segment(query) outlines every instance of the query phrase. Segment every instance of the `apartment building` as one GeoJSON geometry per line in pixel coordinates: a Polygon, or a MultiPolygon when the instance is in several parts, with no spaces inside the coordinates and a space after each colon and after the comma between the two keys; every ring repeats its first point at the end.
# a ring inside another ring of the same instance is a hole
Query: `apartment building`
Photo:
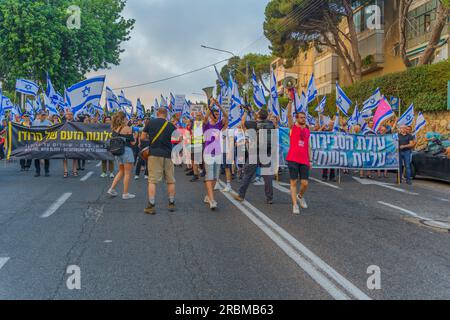
{"type": "MultiPolygon", "coordinates": [[[[359,5],[360,1],[354,1],[354,20],[358,35],[360,53],[363,64],[362,76],[364,80],[388,74],[405,70],[406,68],[399,54],[399,39],[398,28],[399,0],[373,0],[371,4],[359,5]],[[373,12],[368,5],[376,5],[380,12],[377,28],[370,27],[370,23],[373,23],[373,12]]],[[[292,76],[298,79],[298,90],[305,90],[310,76],[314,72],[319,93],[321,95],[330,93],[334,88],[337,80],[344,86],[351,85],[351,80],[346,77],[339,57],[328,48],[320,48],[320,52],[314,48],[310,48],[307,52],[301,52],[297,58],[292,68],[285,69],[283,65],[283,59],[276,59],[272,64],[277,76],[279,90],[281,93],[283,79],[287,76],[292,76]]],[[[408,27],[407,32],[408,40],[407,53],[414,66],[417,64],[429,41],[436,18],[437,0],[417,0],[412,3],[408,16],[408,27]]],[[[434,62],[438,62],[449,58],[448,46],[449,30],[448,27],[442,33],[441,38],[434,62]]],[[[345,28],[343,24],[343,30],[349,30],[345,28]]]]}

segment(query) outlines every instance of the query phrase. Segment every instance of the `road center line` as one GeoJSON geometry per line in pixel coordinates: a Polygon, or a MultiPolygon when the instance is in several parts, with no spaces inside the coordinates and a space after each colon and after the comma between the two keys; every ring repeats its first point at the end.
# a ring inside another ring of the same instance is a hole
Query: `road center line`
{"type": "Polygon", "coordinates": [[[407,190],[392,186],[388,184],[372,180],[366,179],[362,179],[355,177],[352,178],[363,185],[374,185],[386,188],[392,190],[400,192],[411,195],[415,195],[415,196],[419,195],[418,193],[407,191],[407,190]]]}
{"type": "Polygon", "coordinates": [[[315,178],[310,177],[310,181],[311,180],[324,185],[335,189],[341,190],[343,189],[339,187],[334,185],[320,180],[315,178]]]}
{"type": "Polygon", "coordinates": [[[284,187],[279,183],[278,182],[274,182],[273,185],[274,188],[284,193],[290,194],[290,189],[288,189],[284,187]]]}
{"type": "Polygon", "coordinates": [[[41,218],[47,218],[54,214],[72,195],[72,193],[65,193],[48,208],[42,216],[41,214],[41,218]]]}
{"type": "Polygon", "coordinates": [[[81,182],[84,182],[88,180],[94,173],[93,171],[89,172],[85,175],[85,176],[80,179],[81,182]]]}
{"type": "MultiPolygon", "coordinates": [[[[356,298],[362,300],[372,300],[367,295],[355,286],[303,245],[296,239],[270,219],[262,212],[247,201],[244,201],[242,204],[237,201],[228,193],[222,192],[225,197],[239,209],[267,235],[290,257],[306,272],[323,288],[336,299],[348,299],[347,295],[331,283],[319,270],[325,273],[356,298]],[[304,259],[300,254],[302,254],[310,260],[312,264],[307,261],[308,265],[298,263],[297,258],[304,259]],[[294,256],[289,250],[293,248],[297,249],[293,252],[299,256],[294,256]],[[313,267],[310,270],[309,266],[313,267]],[[257,215],[260,219],[256,218],[257,215]]],[[[223,182],[220,182],[221,186],[225,186],[223,182]]]]}
{"type": "Polygon", "coordinates": [[[417,218],[425,220],[429,220],[431,219],[424,218],[420,216],[416,213],[407,209],[402,208],[398,206],[387,203],[382,201],[378,201],[378,203],[391,208],[394,209],[398,210],[409,215],[414,217],[417,218]]]}
{"type": "Polygon", "coordinates": [[[0,257],[0,269],[2,269],[4,265],[8,262],[10,258],[8,257],[0,257]]]}

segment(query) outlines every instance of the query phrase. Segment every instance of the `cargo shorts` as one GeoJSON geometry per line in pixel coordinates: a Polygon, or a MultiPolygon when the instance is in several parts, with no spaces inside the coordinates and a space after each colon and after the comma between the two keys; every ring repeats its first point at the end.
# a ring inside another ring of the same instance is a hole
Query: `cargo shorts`
{"type": "Polygon", "coordinates": [[[174,164],[171,159],[167,158],[150,156],[148,160],[148,166],[149,180],[148,180],[150,184],[160,184],[165,178],[166,184],[175,184],[176,182],[174,174],[174,164]]]}

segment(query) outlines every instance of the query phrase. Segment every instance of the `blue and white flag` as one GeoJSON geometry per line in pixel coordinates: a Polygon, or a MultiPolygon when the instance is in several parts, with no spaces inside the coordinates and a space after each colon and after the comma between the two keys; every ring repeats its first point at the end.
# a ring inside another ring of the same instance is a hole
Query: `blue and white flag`
{"type": "Polygon", "coordinates": [[[1,102],[0,104],[4,112],[11,111],[14,107],[13,103],[11,101],[8,97],[4,96],[1,96],[1,102]]]}
{"type": "Polygon", "coordinates": [[[314,127],[316,124],[316,120],[314,116],[312,116],[308,111],[306,114],[307,122],[310,127],[314,127]]]}
{"type": "Polygon", "coordinates": [[[31,95],[35,97],[37,94],[39,90],[39,87],[35,82],[23,79],[17,79],[16,84],[16,91],[22,93],[26,95],[31,95]]]}
{"type": "Polygon", "coordinates": [[[284,127],[287,127],[288,125],[287,109],[281,108],[280,125],[284,127]]]}
{"type": "Polygon", "coordinates": [[[353,126],[359,124],[361,116],[358,107],[358,105],[356,105],[354,111],[353,115],[348,119],[347,123],[349,126],[353,126]]]}
{"type": "Polygon", "coordinates": [[[413,123],[415,116],[414,108],[414,104],[411,104],[409,108],[403,114],[399,119],[397,123],[398,127],[402,126],[403,125],[407,126],[411,126],[413,123]]]}
{"type": "Polygon", "coordinates": [[[140,99],[139,97],[137,100],[136,108],[137,114],[137,116],[139,119],[143,119],[145,116],[145,111],[140,99]]]}
{"type": "Polygon", "coordinates": [[[26,100],[25,109],[26,113],[28,113],[30,115],[34,114],[34,109],[33,102],[28,99],[26,100]]]}
{"type": "Polygon", "coordinates": [[[253,98],[256,105],[260,110],[264,105],[268,104],[267,103],[263,87],[262,86],[258,81],[254,69],[253,71],[252,79],[253,91],[253,98]]]}
{"type": "Polygon", "coordinates": [[[330,124],[331,120],[332,119],[328,116],[322,116],[321,119],[322,119],[321,122],[326,126],[328,126],[330,124]]]}
{"type": "Polygon", "coordinates": [[[308,112],[308,102],[307,97],[303,91],[300,98],[296,90],[295,91],[295,97],[294,102],[296,114],[301,112],[306,113],[308,112]]]}
{"type": "Polygon", "coordinates": [[[183,107],[182,117],[185,118],[189,119],[191,118],[190,111],[190,104],[186,99],[183,107]]]}
{"type": "Polygon", "coordinates": [[[307,101],[308,106],[310,103],[314,101],[318,94],[318,92],[315,81],[314,73],[313,73],[310,80],[308,84],[307,95],[306,93],[307,101]]]}
{"type": "Polygon", "coordinates": [[[160,106],[167,109],[168,108],[168,104],[166,99],[161,93],[161,101],[160,106]]]}
{"type": "Polygon", "coordinates": [[[43,111],[41,100],[40,96],[39,95],[37,96],[36,97],[34,101],[34,109],[36,114],[41,113],[39,112],[43,111]]]}
{"type": "Polygon", "coordinates": [[[373,117],[373,113],[372,110],[368,109],[366,110],[362,110],[360,113],[361,118],[365,119],[369,119],[369,118],[373,117]]]}
{"type": "Polygon", "coordinates": [[[107,98],[106,96],[107,102],[107,106],[109,110],[111,113],[115,113],[119,111],[120,109],[120,105],[118,101],[118,98],[114,93],[111,88],[107,87],[106,86],[106,90],[107,98]]]}
{"type": "Polygon", "coordinates": [[[229,129],[233,129],[236,128],[241,121],[242,116],[243,112],[240,106],[243,105],[243,102],[239,92],[239,88],[237,83],[235,81],[231,73],[230,72],[229,79],[229,96],[231,101],[231,105],[229,115],[229,129]]]}
{"type": "Polygon", "coordinates": [[[49,74],[47,72],[47,85],[46,94],[47,96],[51,101],[54,106],[58,106],[58,105],[63,107],[65,106],[65,102],[63,97],[55,90],[52,84],[49,74]]]}
{"type": "Polygon", "coordinates": [[[170,95],[170,108],[173,110],[175,108],[176,100],[173,94],[171,92],[170,95]]]}
{"type": "Polygon", "coordinates": [[[340,87],[338,83],[336,83],[336,103],[338,108],[344,115],[348,117],[348,111],[350,108],[352,104],[352,102],[347,96],[341,87],[340,87]]]}
{"type": "Polygon", "coordinates": [[[56,105],[53,104],[53,101],[45,94],[41,94],[43,95],[45,108],[49,115],[59,115],[59,113],[57,109],[56,105]]]}
{"type": "Polygon", "coordinates": [[[368,111],[372,111],[377,108],[379,102],[382,98],[381,92],[380,88],[377,88],[372,96],[363,103],[363,107],[362,112],[363,114],[367,112],[368,111]]]}
{"type": "Polygon", "coordinates": [[[89,104],[95,105],[99,105],[103,90],[105,81],[105,76],[100,76],[98,77],[90,78],[72,86],[66,90],[66,101],[70,107],[75,117],[80,112],[84,109],[83,108],[89,104]]]}
{"type": "Polygon", "coordinates": [[[327,97],[325,95],[315,110],[317,112],[320,114],[322,114],[324,112],[326,105],[327,101],[327,97]]]}
{"type": "Polygon", "coordinates": [[[155,101],[154,108],[156,112],[160,107],[159,103],[157,99],[158,98],[155,98],[155,101]]]}
{"type": "Polygon", "coordinates": [[[339,112],[337,112],[335,117],[333,129],[333,132],[340,132],[340,123],[339,112]]]}
{"type": "Polygon", "coordinates": [[[425,118],[422,112],[419,112],[416,122],[414,135],[417,135],[418,132],[425,127],[427,123],[425,118]]]}
{"type": "Polygon", "coordinates": [[[270,98],[268,109],[268,111],[272,113],[276,116],[279,116],[279,108],[280,110],[278,95],[277,86],[277,82],[275,74],[273,70],[271,68],[270,83],[270,91],[271,89],[270,98]]]}

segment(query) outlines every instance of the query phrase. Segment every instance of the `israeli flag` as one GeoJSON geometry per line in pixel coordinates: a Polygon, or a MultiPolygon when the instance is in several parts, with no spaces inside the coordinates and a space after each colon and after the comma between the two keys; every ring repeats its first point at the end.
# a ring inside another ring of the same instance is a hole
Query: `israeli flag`
{"type": "Polygon", "coordinates": [[[328,126],[330,124],[331,120],[331,118],[327,116],[322,116],[322,121],[324,125],[328,126]]]}
{"type": "Polygon", "coordinates": [[[361,116],[358,107],[358,105],[356,105],[355,108],[353,115],[350,117],[347,123],[349,126],[353,126],[357,124],[359,124],[361,116]]]}
{"type": "Polygon", "coordinates": [[[111,88],[107,87],[106,86],[106,90],[107,98],[106,96],[107,101],[107,105],[110,112],[115,113],[119,111],[120,109],[120,105],[118,101],[118,98],[114,93],[111,88]]]}
{"type": "Polygon", "coordinates": [[[308,125],[312,127],[314,127],[316,125],[316,121],[315,117],[310,114],[309,113],[309,112],[306,113],[307,121],[308,125]]]}
{"type": "Polygon", "coordinates": [[[166,109],[168,108],[168,104],[167,101],[161,93],[161,101],[160,106],[166,108],[166,109]]]}
{"type": "Polygon", "coordinates": [[[288,123],[287,110],[283,108],[281,108],[280,125],[284,127],[287,127],[288,125],[288,123]]]}
{"type": "Polygon", "coordinates": [[[17,79],[16,84],[16,92],[19,92],[26,95],[36,96],[39,90],[39,87],[35,82],[23,79],[17,79]]]}
{"type": "Polygon", "coordinates": [[[373,113],[372,110],[368,109],[366,110],[362,110],[360,113],[361,118],[365,119],[369,119],[369,118],[373,117],[373,113]]]}
{"type": "Polygon", "coordinates": [[[45,94],[43,94],[44,100],[44,102],[45,108],[49,115],[59,115],[59,113],[56,107],[56,105],[54,105],[52,100],[45,94]]]}
{"type": "Polygon", "coordinates": [[[317,97],[318,93],[317,87],[316,86],[314,73],[313,73],[310,80],[308,84],[307,95],[306,93],[307,99],[307,103],[308,105],[317,97]]]}
{"type": "Polygon", "coordinates": [[[324,112],[326,105],[327,101],[327,97],[325,95],[315,110],[317,112],[320,114],[322,114],[324,112]]]}
{"type": "Polygon", "coordinates": [[[399,119],[397,123],[397,124],[399,127],[403,125],[410,126],[412,125],[415,117],[414,106],[414,104],[411,104],[410,106],[405,112],[399,119]]]}
{"type": "Polygon", "coordinates": [[[2,96],[1,99],[1,107],[2,107],[4,112],[9,111],[11,111],[14,107],[13,103],[11,101],[8,97],[4,96],[2,96]]]}
{"type": "Polygon", "coordinates": [[[189,119],[191,118],[190,111],[190,103],[186,100],[185,99],[185,104],[184,102],[182,117],[185,118],[189,119]]]}
{"type": "Polygon", "coordinates": [[[380,88],[377,88],[372,96],[367,100],[363,103],[363,106],[362,113],[364,113],[368,111],[372,111],[377,108],[379,102],[382,98],[381,92],[380,88]]]}
{"type": "Polygon", "coordinates": [[[270,95],[270,99],[268,111],[272,113],[276,116],[279,116],[279,109],[280,109],[278,96],[277,87],[277,82],[276,77],[273,70],[271,68],[270,84],[270,88],[271,92],[270,95]]]}
{"type": "Polygon", "coordinates": [[[337,112],[335,118],[333,129],[333,132],[340,132],[340,123],[339,112],[337,112]]]}
{"type": "Polygon", "coordinates": [[[229,96],[231,101],[231,105],[229,115],[229,128],[232,129],[236,128],[237,126],[241,121],[242,116],[243,112],[239,106],[243,105],[242,99],[240,96],[238,85],[235,81],[231,73],[230,72],[229,79],[229,96]]]}
{"type": "Polygon", "coordinates": [[[348,117],[348,111],[350,108],[352,104],[352,102],[347,96],[343,90],[339,85],[340,84],[336,83],[336,103],[338,108],[344,115],[348,117]]]}
{"type": "Polygon", "coordinates": [[[307,97],[303,91],[301,97],[299,97],[297,91],[295,91],[295,101],[294,99],[295,109],[297,113],[301,113],[299,112],[307,113],[308,111],[308,106],[307,97]]]}
{"type": "Polygon", "coordinates": [[[65,106],[65,102],[63,97],[55,90],[52,84],[49,74],[47,72],[47,85],[46,94],[47,96],[51,101],[54,106],[58,106],[59,105],[63,107],[65,106]]]}
{"type": "Polygon", "coordinates": [[[422,112],[419,112],[416,122],[415,128],[415,132],[414,135],[417,135],[418,132],[425,127],[427,123],[425,118],[422,112]]]}
{"type": "Polygon", "coordinates": [[[43,110],[41,100],[39,95],[37,96],[36,97],[34,103],[34,109],[36,114],[40,113],[43,110]]]}
{"type": "Polygon", "coordinates": [[[139,97],[137,100],[136,108],[137,112],[137,116],[139,119],[143,119],[145,116],[145,111],[140,99],[139,97]]]}
{"type": "Polygon", "coordinates": [[[34,113],[34,107],[32,101],[31,102],[28,98],[25,105],[25,110],[29,115],[30,113],[30,115],[34,113]]]}
{"type": "Polygon", "coordinates": [[[155,102],[154,107],[155,111],[156,111],[160,108],[159,103],[157,99],[158,98],[155,98],[155,102]]]}
{"type": "Polygon", "coordinates": [[[176,101],[174,96],[171,92],[170,94],[170,105],[171,109],[174,109],[175,107],[176,101]]]}
{"type": "Polygon", "coordinates": [[[75,117],[88,104],[99,105],[103,90],[106,76],[100,76],[89,79],[83,81],[67,89],[66,94],[66,101],[70,107],[75,117]]]}
{"type": "Polygon", "coordinates": [[[268,104],[267,103],[263,87],[259,83],[256,76],[254,69],[253,70],[252,80],[253,90],[253,98],[256,105],[260,110],[264,105],[268,104]]]}

